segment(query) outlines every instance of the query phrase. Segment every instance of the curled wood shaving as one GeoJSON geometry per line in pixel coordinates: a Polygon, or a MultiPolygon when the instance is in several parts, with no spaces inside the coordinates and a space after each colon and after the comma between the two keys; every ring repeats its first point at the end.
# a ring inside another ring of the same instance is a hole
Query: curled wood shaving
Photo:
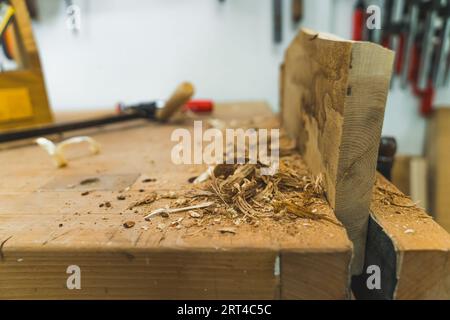
{"type": "Polygon", "coordinates": [[[49,140],[45,138],[37,138],[36,143],[46,151],[52,158],[55,165],[59,168],[67,166],[68,162],[64,154],[64,151],[68,146],[85,142],[89,144],[89,148],[92,154],[98,154],[100,151],[100,146],[95,140],[90,137],[85,136],[75,137],[68,139],[56,144],[49,140]]]}
{"type": "Polygon", "coordinates": [[[210,166],[206,171],[198,176],[193,182],[193,184],[199,184],[204,182],[210,179],[213,173],[214,167],[210,166]]]}

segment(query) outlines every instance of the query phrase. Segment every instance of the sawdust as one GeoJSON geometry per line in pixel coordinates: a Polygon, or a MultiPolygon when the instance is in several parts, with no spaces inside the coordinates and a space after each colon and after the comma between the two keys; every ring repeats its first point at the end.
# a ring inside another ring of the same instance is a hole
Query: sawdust
{"type": "Polygon", "coordinates": [[[381,185],[377,184],[376,187],[377,200],[383,204],[388,206],[392,206],[402,208],[418,208],[418,203],[413,202],[411,198],[399,192],[393,191],[395,190],[390,190],[386,188],[381,185]]]}

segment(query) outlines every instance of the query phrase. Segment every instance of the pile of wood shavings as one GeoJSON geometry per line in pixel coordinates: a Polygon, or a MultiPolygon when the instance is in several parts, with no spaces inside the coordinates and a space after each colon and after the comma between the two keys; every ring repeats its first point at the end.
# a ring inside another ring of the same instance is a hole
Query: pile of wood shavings
{"type": "Polygon", "coordinates": [[[246,164],[242,165],[219,165],[214,168],[212,178],[197,189],[189,191],[183,197],[172,203],[171,208],[180,208],[184,206],[191,206],[213,201],[214,205],[188,212],[191,217],[202,220],[200,226],[211,220],[216,223],[223,219],[230,221],[236,226],[244,223],[257,226],[261,219],[271,219],[278,221],[304,219],[327,222],[341,226],[334,216],[322,213],[328,211],[320,209],[329,208],[322,185],[322,178],[310,175],[298,154],[280,158],[280,167],[277,174],[273,176],[261,176],[261,165],[246,164]]]}

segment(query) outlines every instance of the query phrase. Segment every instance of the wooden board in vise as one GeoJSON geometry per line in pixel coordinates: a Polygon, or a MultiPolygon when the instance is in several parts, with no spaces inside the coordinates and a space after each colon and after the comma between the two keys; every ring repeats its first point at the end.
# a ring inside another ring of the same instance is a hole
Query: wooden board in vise
{"type": "Polygon", "coordinates": [[[329,202],[334,209],[339,219],[343,222],[354,245],[354,259],[352,269],[354,275],[362,272],[370,204],[376,169],[376,162],[384,115],[385,105],[391,77],[394,56],[393,52],[375,44],[349,41],[304,29],[291,44],[286,53],[284,65],[282,69],[282,121],[289,134],[296,139],[302,156],[314,174],[323,176],[329,202]]]}

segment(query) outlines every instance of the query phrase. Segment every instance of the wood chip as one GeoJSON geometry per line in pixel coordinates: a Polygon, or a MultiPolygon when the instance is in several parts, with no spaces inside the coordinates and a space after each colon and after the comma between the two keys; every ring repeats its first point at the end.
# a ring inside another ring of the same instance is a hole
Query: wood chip
{"type": "Polygon", "coordinates": [[[179,199],[175,201],[175,205],[180,206],[185,206],[188,202],[188,200],[184,198],[180,198],[182,199],[179,199]]]}
{"type": "Polygon", "coordinates": [[[133,221],[128,221],[124,223],[123,226],[127,229],[133,228],[135,226],[135,222],[133,221]]]}
{"type": "Polygon", "coordinates": [[[206,208],[213,205],[215,203],[213,202],[207,202],[198,205],[180,208],[171,209],[169,208],[160,208],[156,210],[153,211],[144,218],[148,221],[152,218],[156,216],[164,214],[168,214],[184,212],[193,210],[198,209],[206,208]]]}
{"type": "Polygon", "coordinates": [[[180,218],[174,221],[170,224],[172,227],[176,227],[180,226],[180,225],[184,218],[180,218]]]}
{"type": "Polygon", "coordinates": [[[176,192],[171,191],[166,194],[161,197],[163,198],[172,199],[176,199],[178,196],[176,192]]]}
{"type": "Polygon", "coordinates": [[[188,212],[188,213],[190,216],[191,217],[195,219],[202,218],[203,216],[204,215],[196,211],[191,210],[191,211],[188,212]]]}
{"type": "Polygon", "coordinates": [[[4,259],[4,257],[3,248],[7,241],[11,239],[14,236],[10,236],[0,243],[0,261],[3,261],[4,259]]]}
{"type": "Polygon", "coordinates": [[[101,180],[98,178],[89,178],[82,180],[80,183],[80,185],[88,185],[96,183],[97,183],[101,180]]]}
{"type": "Polygon", "coordinates": [[[218,231],[223,234],[236,234],[237,232],[238,231],[234,228],[221,228],[223,229],[219,229],[218,231]]]}
{"type": "Polygon", "coordinates": [[[153,202],[157,200],[157,196],[156,192],[151,192],[151,193],[147,195],[144,199],[137,201],[131,204],[128,208],[128,210],[130,210],[140,206],[152,204],[153,202]]]}

